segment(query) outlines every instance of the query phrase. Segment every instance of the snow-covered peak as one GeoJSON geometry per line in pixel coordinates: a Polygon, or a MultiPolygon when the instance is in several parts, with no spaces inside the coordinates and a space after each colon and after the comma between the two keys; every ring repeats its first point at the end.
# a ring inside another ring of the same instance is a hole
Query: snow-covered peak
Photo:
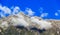
{"type": "Polygon", "coordinates": [[[39,25],[40,25],[40,29],[48,29],[52,27],[51,23],[44,20],[39,20],[38,18],[32,17],[31,20],[33,22],[39,25]]]}
{"type": "Polygon", "coordinates": [[[13,26],[24,26],[24,27],[30,27],[31,28],[31,27],[35,27],[39,29],[46,29],[46,30],[52,28],[52,23],[51,22],[47,22],[47,21],[43,20],[41,18],[39,19],[39,17],[36,16],[33,16],[33,17],[29,17],[24,14],[23,12],[21,12],[15,15],[10,15],[10,17],[9,18],[7,17],[7,19],[10,19],[10,21],[8,20],[7,21],[9,21],[11,25],[13,25],[13,26]],[[41,19],[41,20],[40,19],[41,19]]]}

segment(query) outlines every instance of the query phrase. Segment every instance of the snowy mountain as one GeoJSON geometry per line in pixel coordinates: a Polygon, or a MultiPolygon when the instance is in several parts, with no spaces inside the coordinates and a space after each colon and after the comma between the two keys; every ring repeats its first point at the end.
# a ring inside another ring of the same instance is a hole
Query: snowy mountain
{"type": "Polygon", "coordinates": [[[15,15],[11,15],[5,18],[0,19],[0,27],[5,28],[6,28],[10,26],[11,26],[11,25],[16,27],[17,26],[22,26],[28,29],[34,28],[41,29],[45,29],[46,30],[52,28],[52,23],[44,20],[42,18],[35,16],[29,17],[31,16],[26,15],[22,12],[19,13],[15,15]],[[2,26],[3,26],[4,27],[2,27],[2,26]]]}

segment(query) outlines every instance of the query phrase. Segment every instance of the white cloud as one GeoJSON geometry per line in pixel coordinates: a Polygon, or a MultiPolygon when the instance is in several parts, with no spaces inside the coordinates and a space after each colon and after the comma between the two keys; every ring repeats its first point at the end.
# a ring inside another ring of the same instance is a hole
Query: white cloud
{"type": "Polygon", "coordinates": [[[41,16],[39,17],[47,17],[48,15],[48,13],[41,13],[41,16]]]}
{"type": "Polygon", "coordinates": [[[31,9],[27,8],[26,10],[29,16],[33,16],[35,12],[34,13],[31,9]]]}
{"type": "Polygon", "coordinates": [[[6,14],[11,14],[11,11],[8,7],[4,6],[2,7],[0,4],[0,10],[1,10],[6,14]]]}
{"type": "Polygon", "coordinates": [[[56,12],[55,15],[56,16],[60,15],[56,12]]]}
{"type": "MultiPolygon", "coordinates": [[[[1,16],[5,16],[5,14],[9,14],[12,15],[10,14],[14,15],[20,12],[21,11],[19,7],[18,6],[12,7],[11,6],[12,10],[6,6],[4,6],[0,5],[0,10],[4,12],[1,13],[1,16]]],[[[33,16],[35,12],[34,13],[31,9],[27,8],[26,11],[27,12],[29,16],[33,16]]]]}
{"type": "Polygon", "coordinates": [[[20,11],[20,8],[17,6],[13,7],[13,11],[9,8],[5,6],[0,5],[0,8],[1,12],[0,13],[1,17],[5,17],[6,15],[4,14],[9,14],[12,15],[10,14],[14,15],[20,11]]]}
{"type": "Polygon", "coordinates": [[[0,8],[1,12],[0,13],[1,17],[5,17],[5,14],[11,14],[11,11],[8,7],[0,5],[0,8]]]}
{"type": "Polygon", "coordinates": [[[14,9],[13,7],[13,11],[12,14],[14,15],[19,12],[20,12],[20,9],[17,5],[14,9]]]}

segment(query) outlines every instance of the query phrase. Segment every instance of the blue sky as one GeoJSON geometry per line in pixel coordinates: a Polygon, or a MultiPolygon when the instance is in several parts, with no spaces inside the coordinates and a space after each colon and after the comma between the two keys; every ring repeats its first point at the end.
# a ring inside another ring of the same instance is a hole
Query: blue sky
{"type": "Polygon", "coordinates": [[[42,13],[48,13],[48,16],[47,17],[43,17],[43,18],[48,18],[48,19],[60,19],[60,11],[59,10],[60,10],[60,0],[0,0],[0,4],[2,4],[3,6],[6,6],[10,8],[11,6],[19,6],[21,10],[24,11],[26,8],[31,8],[36,13],[33,15],[40,16],[42,11],[42,13]],[[56,12],[58,13],[58,16],[55,15],[56,12]],[[58,11],[59,11],[59,12],[58,11]]]}

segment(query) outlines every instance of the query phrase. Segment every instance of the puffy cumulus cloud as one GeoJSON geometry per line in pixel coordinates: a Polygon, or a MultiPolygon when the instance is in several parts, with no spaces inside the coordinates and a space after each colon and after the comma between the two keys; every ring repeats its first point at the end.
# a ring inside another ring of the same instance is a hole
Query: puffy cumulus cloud
{"type": "Polygon", "coordinates": [[[48,15],[48,13],[41,13],[40,17],[47,17],[48,15]]]}
{"type": "Polygon", "coordinates": [[[56,11],[55,16],[59,16],[59,15],[56,11]]]}
{"type": "MultiPolygon", "coordinates": [[[[3,17],[7,15],[5,14],[12,15],[10,14],[15,15],[20,12],[21,12],[20,8],[17,6],[9,8],[6,6],[4,6],[0,5],[0,10],[3,12],[0,13],[1,17],[3,17]]],[[[26,13],[28,13],[28,16],[33,16],[35,12],[33,12],[30,8],[26,8],[26,13]]],[[[24,11],[23,10],[23,12],[24,12],[24,11]]]]}
{"type": "Polygon", "coordinates": [[[59,16],[60,14],[60,10],[56,10],[58,11],[54,13],[55,16],[59,16]]]}
{"type": "Polygon", "coordinates": [[[26,11],[27,12],[29,16],[33,16],[35,14],[34,10],[33,12],[30,8],[27,8],[26,11]]]}
{"type": "Polygon", "coordinates": [[[0,15],[1,17],[5,17],[6,15],[4,14],[11,14],[11,11],[8,7],[0,5],[0,15]]]}
{"type": "Polygon", "coordinates": [[[13,7],[13,11],[12,14],[14,15],[18,13],[19,11],[20,13],[20,9],[17,5],[14,9],[13,7]]]}
{"type": "Polygon", "coordinates": [[[11,14],[11,11],[8,7],[4,6],[2,8],[2,5],[0,5],[0,10],[1,10],[6,14],[11,14]]]}
{"type": "Polygon", "coordinates": [[[14,10],[12,10],[6,6],[4,6],[0,5],[0,16],[2,17],[6,17],[6,15],[12,15],[10,14],[14,15],[18,13],[19,11],[20,13],[20,8],[17,6],[11,8],[14,10]]]}

